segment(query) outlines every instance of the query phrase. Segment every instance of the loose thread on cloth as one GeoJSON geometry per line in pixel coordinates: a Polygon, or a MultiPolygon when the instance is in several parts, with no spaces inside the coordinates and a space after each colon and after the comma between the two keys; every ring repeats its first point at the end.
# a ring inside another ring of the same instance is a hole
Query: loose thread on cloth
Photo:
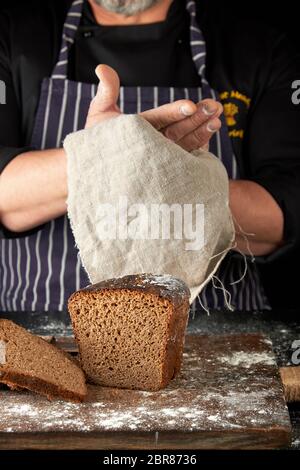
{"type": "MultiPolygon", "coordinates": [[[[206,307],[203,305],[201,298],[201,293],[200,293],[197,298],[199,302],[199,303],[202,308],[207,314],[209,317],[210,315],[210,310],[206,307]]],[[[194,320],[195,316],[195,311],[193,313],[193,317],[192,317],[194,320]]],[[[196,308],[195,309],[196,311],[196,308]]]]}
{"type": "Polygon", "coordinates": [[[222,282],[218,277],[214,275],[212,278],[212,282],[213,286],[216,290],[221,290],[223,293],[225,304],[229,311],[234,311],[234,307],[231,304],[231,293],[227,290],[222,282]],[[220,287],[215,284],[215,280],[220,283],[220,287]]]}
{"type": "MultiPolygon", "coordinates": [[[[231,304],[231,294],[226,288],[222,282],[217,276],[213,275],[211,280],[214,289],[222,291],[224,297],[224,301],[226,306],[230,311],[234,311],[234,308],[231,304]],[[220,285],[218,286],[215,281],[219,282],[220,285]]],[[[241,235],[246,245],[246,250],[250,257],[251,262],[254,263],[255,261],[255,257],[250,247],[250,243],[248,237],[254,237],[256,234],[246,232],[237,221],[233,215],[232,215],[235,225],[238,229],[236,232],[237,234],[241,235]]],[[[241,283],[246,276],[248,268],[248,261],[246,256],[237,246],[237,242],[235,242],[231,248],[238,252],[242,256],[244,263],[244,270],[242,276],[238,279],[236,281],[230,282],[231,286],[241,283]]],[[[201,298],[201,292],[197,298],[201,307],[208,314],[206,315],[210,315],[209,309],[203,305],[201,298]]],[[[226,249],[208,258],[211,260],[220,256],[224,254],[230,250],[226,249]]],[[[192,306],[192,319],[195,319],[195,314],[196,308],[194,304],[192,306]]]]}
{"type": "MultiPolygon", "coordinates": [[[[230,250],[227,248],[221,252],[218,253],[210,257],[209,260],[211,260],[222,255],[223,254],[228,252],[230,250]]],[[[231,249],[235,249],[237,247],[237,243],[235,243],[231,248],[231,249]]]]}
{"type": "Polygon", "coordinates": [[[239,252],[243,259],[244,263],[244,271],[241,277],[235,281],[231,282],[230,285],[235,285],[240,283],[245,277],[247,273],[248,268],[246,255],[240,250],[241,249],[236,248],[236,251],[239,252]]]}
{"type": "MultiPolygon", "coordinates": [[[[250,242],[249,244],[248,235],[250,238],[250,236],[254,237],[256,235],[253,233],[248,233],[243,230],[241,226],[234,217],[233,215],[234,224],[235,223],[239,230],[237,233],[241,235],[246,243],[247,252],[248,252],[251,258],[251,262],[254,263],[255,261],[255,257],[250,247],[250,242]]],[[[245,277],[247,273],[248,267],[248,263],[246,255],[238,248],[236,243],[235,249],[238,253],[239,252],[243,259],[244,263],[244,271],[241,277],[237,280],[230,283],[230,285],[235,285],[240,283],[245,277]]]]}
{"type": "MultiPolygon", "coordinates": [[[[221,280],[215,276],[213,276],[212,279],[212,283],[214,288],[217,289],[222,290],[224,296],[224,300],[226,305],[229,310],[233,311],[234,309],[231,305],[231,296],[230,292],[226,289],[221,280]],[[214,278],[218,280],[220,283],[222,287],[220,287],[216,286],[214,282],[214,278]],[[227,297],[228,294],[228,299],[227,297]],[[229,297],[229,302],[228,300],[229,297]]],[[[210,316],[210,312],[209,308],[205,307],[201,299],[201,292],[197,297],[198,300],[200,305],[205,312],[206,312],[208,316],[210,316]]],[[[228,252],[228,248],[226,248],[226,249],[210,257],[209,260],[211,260],[224,254],[228,252]]],[[[191,307],[192,317],[193,321],[195,319],[196,307],[194,302],[191,307]]],[[[237,243],[236,243],[230,248],[232,249],[237,247],[237,243]]]]}
{"type": "MultiPolygon", "coordinates": [[[[231,294],[225,287],[221,280],[216,276],[212,276],[212,283],[213,287],[217,290],[222,290],[224,297],[225,304],[230,311],[235,310],[231,304],[231,294]],[[220,286],[215,285],[215,280],[219,282],[220,286]]],[[[232,214],[235,225],[240,229],[236,232],[241,235],[244,240],[246,244],[247,251],[251,258],[251,263],[255,262],[255,256],[251,250],[249,241],[248,237],[253,236],[254,238],[255,234],[253,233],[248,233],[243,230],[241,226],[236,220],[232,214]]],[[[241,277],[235,281],[231,282],[230,285],[236,285],[243,281],[246,276],[248,268],[246,255],[237,247],[237,242],[230,248],[233,249],[240,253],[243,259],[244,263],[244,269],[243,273],[241,277]]],[[[228,251],[227,249],[210,257],[210,260],[220,256],[228,251]]],[[[201,303],[200,294],[198,297],[201,306],[209,315],[209,310],[201,303]]]]}
{"type": "MultiPolygon", "coordinates": [[[[241,235],[244,240],[246,244],[247,251],[251,258],[251,262],[255,262],[255,257],[250,247],[250,242],[249,244],[248,235],[249,237],[253,237],[256,235],[253,233],[248,233],[243,230],[241,226],[237,221],[233,215],[232,216],[232,217],[236,226],[237,226],[239,230],[237,233],[241,235]]],[[[237,251],[239,251],[238,249],[237,251]]]]}

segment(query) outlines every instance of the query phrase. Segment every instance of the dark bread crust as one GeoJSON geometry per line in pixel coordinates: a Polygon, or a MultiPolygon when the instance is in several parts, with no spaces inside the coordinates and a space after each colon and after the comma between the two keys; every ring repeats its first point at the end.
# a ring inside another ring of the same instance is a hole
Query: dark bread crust
{"type": "Polygon", "coordinates": [[[8,386],[14,390],[26,389],[39,394],[46,396],[50,400],[60,398],[77,403],[81,402],[85,399],[86,395],[78,394],[61,388],[54,384],[52,384],[46,381],[18,373],[9,370],[5,370],[0,377],[0,381],[8,386]]]}
{"type": "MultiPolygon", "coordinates": [[[[186,302],[189,302],[190,292],[186,284],[182,280],[166,275],[156,275],[145,273],[141,274],[124,276],[120,278],[108,279],[92,285],[90,285],[76,292],[82,292],[87,291],[96,292],[100,290],[117,290],[124,289],[136,291],[141,291],[156,295],[169,300],[176,306],[186,302]]],[[[71,295],[70,300],[73,299],[71,295]]]]}
{"type": "MultiPolygon", "coordinates": [[[[186,326],[188,319],[190,291],[184,282],[170,276],[160,276],[149,274],[140,274],[136,275],[129,275],[122,278],[106,280],[93,285],[88,286],[74,293],[69,299],[68,306],[75,336],[80,352],[81,348],[80,339],[80,331],[77,330],[76,317],[75,312],[77,308],[76,305],[80,299],[91,294],[96,294],[105,291],[108,293],[119,291],[125,292],[129,295],[135,293],[143,293],[144,295],[162,299],[169,304],[169,312],[167,334],[162,336],[161,340],[164,344],[163,348],[164,352],[161,361],[161,379],[160,383],[153,383],[153,386],[147,387],[147,390],[158,390],[165,387],[179,372],[181,366],[185,335],[186,326]]],[[[86,370],[87,378],[91,380],[88,371],[86,370]]],[[[80,355],[84,370],[85,366],[80,355]]],[[[138,388],[132,386],[126,388],[138,388]]]]}

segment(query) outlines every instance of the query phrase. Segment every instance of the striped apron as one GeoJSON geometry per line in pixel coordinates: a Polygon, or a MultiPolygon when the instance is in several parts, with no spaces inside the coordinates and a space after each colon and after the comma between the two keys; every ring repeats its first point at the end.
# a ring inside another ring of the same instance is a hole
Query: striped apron
{"type": "MultiPolygon", "coordinates": [[[[52,311],[65,309],[67,300],[71,293],[88,283],[88,278],[81,265],[67,216],[62,216],[46,224],[36,234],[14,239],[0,240],[1,257],[0,270],[1,277],[0,310],[13,311],[52,311]]],[[[75,0],[71,6],[64,25],[60,53],[51,77],[43,79],[31,145],[38,149],[60,148],[67,134],[83,128],[91,99],[96,95],[96,85],[71,81],[67,77],[69,51],[74,41],[81,18],[84,0],[75,0]]],[[[180,99],[189,99],[197,102],[205,98],[218,98],[217,94],[209,85],[205,77],[206,48],[204,39],[196,21],[196,10],[195,1],[187,1],[186,7],[190,15],[190,42],[194,63],[201,78],[202,86],[198,88],[150,87],[121,87],[119,101],[121,111],[128,114],[137,113],[180,99]]],[[[231,294],[231,303],[237,310],[255,310],[269,308],[261,288],[255,264],[249,263],[247,273],[239,285],[234,284],[235,280],[242,277],[244,270],[244,262],[240,255],[234,253],[224,261],[217,275],[231,294]]],[[[210,144],[210,150],[221,159],[226,168],[230,178],[237,178],[237,167],[224,118],[221,131],[214,135],[210,144]]],[[[213,309],[224,309],[224,294],[210,284],[202,292],[199,304],[213,309]]]]}

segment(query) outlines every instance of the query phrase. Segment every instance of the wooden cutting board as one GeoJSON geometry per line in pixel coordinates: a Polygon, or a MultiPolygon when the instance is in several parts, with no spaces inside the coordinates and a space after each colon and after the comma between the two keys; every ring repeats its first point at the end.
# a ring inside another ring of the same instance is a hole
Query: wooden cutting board
{"type": "Polygon", "coordinates": [[[288,446],[291,433],[289,414],[284,400],[281,383],[270,340],[260,335],[241,334],[222,336],[205,336],[193,335],[187,336],[182,373],[166,389],[158,392],[133,391],[90,386],[88,398],[84,404],[75,404],[58,401],[50,402],[45,398],[26,392],[15,392],[2,388],[0,392],[1,411],[0,416],[0,448],[5,449],[153,449],[245,449],[278,448],[288,446]]]}

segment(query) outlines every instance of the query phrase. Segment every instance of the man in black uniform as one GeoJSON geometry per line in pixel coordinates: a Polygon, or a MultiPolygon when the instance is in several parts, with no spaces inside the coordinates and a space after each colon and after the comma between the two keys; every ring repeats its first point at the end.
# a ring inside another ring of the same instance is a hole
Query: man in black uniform
{"type": "MultiPolygon", "coordinates": [[[[145,116],[168,137],[189,150],[205,144],[214,133],[216,153],[224,162],[230,178],[230,205],[236,224],[236,239],[239,250],[267,262],[290,253],[299,245],[300,231],[299,205],[300,201],[299,108],[292,103],[292,84],[300,75],[299,59],[284,37],[257,24],[254,32],[252,24],[229,17],[221,8],[216,12],[205,1],[159,0],[128,1],[114,0],[95,0],[67,2],[32,1],[14,10],[10,9],[2,14],[0,20],[0,78],[6,85],[6,105],[0,105],[0,218],[2,230],[0,271],[5,284],[1,296],[1,308],[9,309],[64,308],[67,293],[72,254],[68,250],[66,225],[62,220],[51,226],[51,221],[64,218],[66,193],[65,155],[60,147],[67,125],[66,108],[73,106],[72,118],[80,110],[77,124],[72,130],[83,127],[86,115],[83,94],[93,95],[93,87],[97,82],[93,69],[101,62],[117,70],[126,100],[122,107],[122,92],[119,105],[124,112],[148,112],[145,116]],[[195,109],[189,101],[185,101],[186,114],[181,115],[175,110],[176,98],[194,98],[194,90],[199,90],[198,96],[207,100],[195,109]],[[220,106],[209,98],[219,98],[223,104],[226,121],[220,134],[220,106]],[[174,100],[174,105],[162,119],[165,107],[156,113],[151,109],[165,104],[174,100]],[[58,96],[67,96],[68,107],[62,98],[55,109],[55,91],[58,96]],[[225,141],[228,136],[232,147],[225,159],[225,141]],[[61,245],[63,250],[55,256],[55,247],[61,245]],[[131,108],[132,94],[136,95],[135,107],[131,108]],[[54,297],[48,292],[53,284],[54,297]]],[[[239,309],[255,310],[270,307],[253,265],[243,277],[243,261],[238,253],[232,253],[223,264],[220,276],[231,293],[233,305],[239,309]],[[243,282],[238,291],[233,281],[242,276],[243,282]]],[[[119,90],[116,76],[103,66],[97,70],[103,86],[93,105],[93,114],[114,110],[119,90]]],[[[221,296],[203,292],[202,304],[222,309],[221,296]]],[[[74,290],[84,281],[79,273],[74,290]]]]}

